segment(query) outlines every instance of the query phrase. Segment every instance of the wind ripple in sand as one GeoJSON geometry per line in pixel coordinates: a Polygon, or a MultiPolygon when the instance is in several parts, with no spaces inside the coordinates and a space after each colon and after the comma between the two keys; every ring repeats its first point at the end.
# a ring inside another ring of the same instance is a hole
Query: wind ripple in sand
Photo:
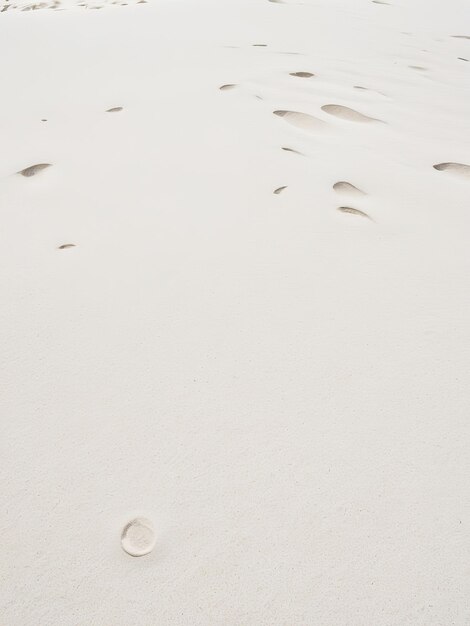
{"type": "Polygon", "coordinates": [[[288,123],[300,129],[310,131],[317,130],[325,126],[325,122],[309,114],[299,112],[283,110],[277,110],[273,112],[273,114],[282,118],[288,123]]]}
{"type": "Polygon", "coordinates": [[[40,164],[36,164],[28,167],[18,172],[20,174],[26,177],[31,177],[35,175],[41,171],[51,166],[51,164],[46,163],[42,163],[40,164]]]}
{"type": "Polygon", "coordinates": [[[382,121],[363,114],[355,110],[345,106],[339,105],[330,104],[320,107],[323,111],[333,116],[349,121],[363,123],[378,122],[382,121]]]}
{"type": "Polygon", "coordinates": [[[451,173],[459,176],[463,178],[470,179],[470,165],[459,163],[447,162],[449,163],[443,163],[437,164],[433,166],[435,170],[442,171],[447,171],[451,173]]]}
{"type": "Polygon", "coordinates": [[[345,181],[339,181],[333,185],[333,189],[338,193],[343,194],[361,196],[367,194],[361,190],[350,183],[345,181]]]}
{"type": "Polygon", "coordinates": [[[345,213],[363,217],[373,221],[370,217],[369,215],[362,211],[361,210],[350,207],[338,207],[338,211],[345,213]]]}

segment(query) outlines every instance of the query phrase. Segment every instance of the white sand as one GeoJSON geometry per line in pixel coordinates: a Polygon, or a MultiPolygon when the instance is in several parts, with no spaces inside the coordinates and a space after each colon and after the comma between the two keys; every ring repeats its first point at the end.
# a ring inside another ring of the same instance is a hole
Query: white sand
{"type": "Polygon", "coordinates": [[[92,10],[69,3],[32,12],[11,8],[0,13],[1,87],[0,207],[2,484],[0,618],[1,626],[468,626],[470,622],[470,244],[470,182],[467,169],[446,164],[470,165],[470,61],[470,9],[467,0],[278,0],[153,0],[92,10]],[[157,544],[150,554],[135,559],[121,549],[121,532],[128,522],[141,515],[153,524],[157,544]],[[28,177],[15,173],[37,164],[52,164],[28,177]]]}

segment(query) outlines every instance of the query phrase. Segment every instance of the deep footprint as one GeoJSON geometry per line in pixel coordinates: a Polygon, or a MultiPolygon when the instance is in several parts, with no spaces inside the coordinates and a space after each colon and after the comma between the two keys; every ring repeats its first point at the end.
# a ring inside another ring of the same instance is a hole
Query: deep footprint
{"type": "Polygon", "coordinates": [[[309,114],[299,112],[283,110],[277,110],[272,113],[284,119],[287,123],[303,130],[312,131],[317,130],[325,126],[327,124],[319,119],[309,114]]]}
{"type": "Polygon", "coordinates": [[[310,78],[314,76],[314,74],[309,72],[301,71],[297,72],[294,72],[290,73],[290,76],[304,78],[310,78]]]}
{"type": "Polygon", "coordinates": [[[338,193],[343,194],[360,196],[358,195],[367,195],[363,191],[356,187],[352,184],[346,181],[339,181],[333,185],[333,189],[338,193]]]}
{"type": "Polygon", "coordinates": [[[443,163],[437,164],[433,166],[435,170],[442,171],[447,171],[451,173],[470,180],[470,165],[459,163],[448,162],[450,163],[443,163]]]}
{"type": "Polygon", "coordinates": [[[358,216],[363,217],[372,221],[374,221],[370,217],[369,215],[362,211],[361,210],[350,207],[338,207],[338,209],[337,210],[341,212],[358,216]]]}
{"type": "Polygon", "coordinates": [[[53,164],[43,163],[39,163],[41,164],[36,164],[28,167],[18,172],[18,174],[20,174],[26,177],[31,177],[35,175],[41,171],[51,166],[53,164]]]}
{"type": "Polygon", "coordinates": [[[349,121],[363,123],[378,122],[382,121],[368,116],[346,106],[340,105],[329,104],[321,107],[323,111],[333,116],[349,121]]]}

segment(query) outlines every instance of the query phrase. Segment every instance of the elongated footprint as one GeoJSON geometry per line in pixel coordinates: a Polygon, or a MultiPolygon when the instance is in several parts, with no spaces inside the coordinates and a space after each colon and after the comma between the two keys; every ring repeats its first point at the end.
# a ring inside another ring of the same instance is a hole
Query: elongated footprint
{"type": "Polygon", "coordinates": [[[338,207],[338,211],[342,212],[343,213],[350,214],[358,216],[369,219],[369,220],[373,221],[368,214],[358,209],[350,207],[342,206],[343,207],[338,207]]]}
{"type": "Polygon", "coordinates": [[[367,194],[352,184],[346,181],[339,181],[333,185],[333,188],[338,194],[348,195],[363,196],[367,194]]]}
{"type": "Polygon", "coordinates": [[[41,164],[36,164],[28,167],[18,172],[20,174],[25,177],[30,177],[34,176],[43,170],[51,166],[51,164],[45,163],[39,163],[41,164]]]}
{"type": "Polygon", "coordinates": [[[329,104],[321,107],[322,110],[327,113],[338,118],[353,122],[364,123],[378,122],[382,121],[368,116],[348,107],[341,105],[329,104]]]}
{"type": "Polygon", "coordinates": [[[435,170],[442,171],[446,171],[450,173],[461,177],[466,179],[470,179],[470,165],[460,163],[449,162],[437,164],[433,166],[435,170]]]}
{"type": "Polygon", "coordinates": [[[326,125],[326,123],[312,115],[300,112],[283,110],[277,110],[272,112],[286,121],[287,123],[303,130],[312,131],[320,129],[326,125]]]}

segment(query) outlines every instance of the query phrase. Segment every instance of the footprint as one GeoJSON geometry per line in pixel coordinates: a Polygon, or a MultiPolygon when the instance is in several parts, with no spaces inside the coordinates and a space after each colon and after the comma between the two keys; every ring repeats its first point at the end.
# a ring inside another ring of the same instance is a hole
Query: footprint
{"type": "Polygon", "coordinates": [[[458,57],[458,60],[460,60],[468,62],[470,60],[462,57],[458,57]]]}
{"type": "Polygon", "coordinates": [[[339,181],[333,185],[333,189],[338,193],[343,194],[361,196],[366,195],[364,192],[350,183],[345,181],[339,181]]]}
{"type": "Polygon", "coordinates": [[[435,170],[442,171],[447,171],[451,173],[470,180],[470,165],[459,163],[448,162],[450,163],[443,163],[437,164],[433,166],[435,170]]]}
{"type": "Polygon", "coordinates": [[[225,84],[221,86],[218,88],[221,90],[228,90],[232,89],[236,87],[236,84],[225,84]]]}
{"type": "Polygon", "coordinates": [[[42,122],[46,122],[49,120],[45,119],[41,119],[42,122]]]}
{"type": "Polygon", "coordinates": [[[293,149],[289,147],[285,147],[283,146],[280,148],[284,151],[285,151],[297,154],[303,156],[305,154],[297,150],[293,149]]]}
{"type": "Polygon", "coordinates": [[[119,106],[118,107],[114,107],[107,110],[105,111],[108,112],[119,112],[123,110],[123,107],[119,106]]]}
{"type": "Polygon", "coordinates": [[[390,5],[390,3],[383,0],[372,0],[373,3],[384,5],[390,5]]]}
{"type": "Polygon", "coordinates": [[[277,195],[278,195],[284,190],[288,187],[286,186],[282,186],[280,187],[276,189],[275,189],[273,193],[277,195]]]}
{"type": "Polygon", "coordinates": [[[290,76],[304,78],[310,78],[314,76],[316,76],[312,73],[303,71],[298,71],[300,72],[294,72],[290,73],[290,76]]]}
{"type": "Polygon", "coordinates": [[[470,36],[464,35],[454,35],[450,37],[461,39],[466,39],[470,40],[470,36]]]}
{"type": "Polygon", "coordinates": [[[124,528],[121,535],[121,545],[124,551],[128,553],[130,556],[137,557],[143,556],[150,553],[155,546],[156,541],[155,532],[152,523],[147,518],[136,518],[129,522],[124,528]]]}
{"type": "Polygon", "coordinates": [[[272,113],[277,116],[281,117],[288,123],[298,128],[309,131],[317,130],[327,124],[325,122],[311,115],[305,113],[285,110],[277,110],[272,113]]]}
{"type": "Polygon", "coordinates": [[[364,123],[377,122],[381,122],[381,120],[376,119],[363,114],[355,110],[345,106],[339,105],[329,104],[321,107],[322,110],[327,113],[336,117],[349,121],[364,123]]]}
{"type": "Polygon", "coordinates": [[[350,207],[346,207],[342,206],[343,207],[338,207],[338,209],[337,210],[343,213],[346,213],[363,217],[373,221],[370,217],[369,215],[362,211],[361,210],[350,207]]]}
{"type": "Polygon", "coordinates": [[[420,71],[427,71],[427,68],[422,66],[410,65],[409,64],[409,68],[414,69],[420,71]]]}
{"type": "Polygon", "coordinates": [[[18,174],[20,174],[26,177],[31,177],[35,175],[41,171],[51,166],[53,164],[42,163],[40,164],[36,164],[28,167],[18,172],[18,174]]]}
{"type": "Polygon", "coordinates": [[[253,47],[267,47],[267,44],[252,44],[253,47]]]}
{"type": "Polygon", "coordinates": [[[68,244],[63,244],[57,247],[59,248],[56,248],[60,250],[64,249],[67,249],[72,247],[76,247],[76,244],[70,243],[66,243],[68,244]]]}

